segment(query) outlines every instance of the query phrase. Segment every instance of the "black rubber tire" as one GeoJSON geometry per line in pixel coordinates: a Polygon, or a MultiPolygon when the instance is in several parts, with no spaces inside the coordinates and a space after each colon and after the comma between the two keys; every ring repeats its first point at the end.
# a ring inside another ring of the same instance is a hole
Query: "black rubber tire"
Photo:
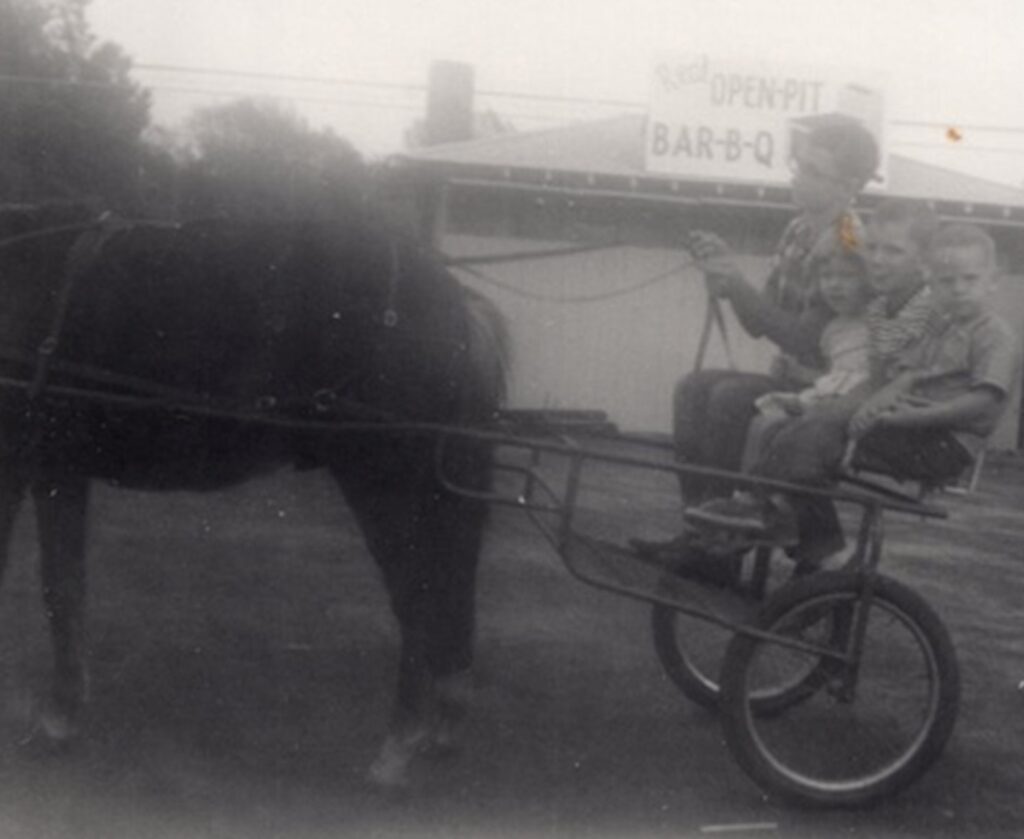
{"type": "MultiPolygon", "coordinates": [[[[652,608],[652,627],[655,649],[664,671],[679,690],[691,701],[710,710],[717,711],[721,701],[720,674],[728,647],[735,634],[729,630],[665,606],[657,605],[652,608]],[[706,646],[714,644],[714,649],[696,652],[697,642],[693,637],[682,638],[698,632],[702,634],[701,643],[706,646]],[[701,662],[702,657],[711,659],[701,662]]],[[[759,694],[753,701],[754,712],[760,715],[774,715],[812,695],[817,688],[822,667],[817,666],[781,687],[759,694]]]]}
{"type": "MultiPolygon", "coordinates": [[[[730,629],[663,605],[655,605],[652,610],[652,630],[655,650],[665,672],[678,689],[693,702],[710,710],[717,710],[721,699],[720,675],[727,648],[735,633],[730,629]]],[[[755,699],[755,707],[758,713],[773,714],[814,691],[798,680],[779,689],[763,693],[755,699]]],[[[729,578],[732,586],[743,586],[741,560],[734,562],[729,578]]],[[[763,599],[765,582],[763,578],[753,594],[758,600],[763,599]]],[[[760,560],[766,567],[770,557],[769,553],[760,560]]],[[[714,560],[713,565],[721,565],[721,560],[714,560]]],[[[808,672],[807,679],[814,675],[808,672]]]]}
{"type": "MultiPolygon", "coordinates": [[[[889,578],[875,576],[863,658],[859,662],[856,688],[853,698],[836,693],[844,665],[836,659],[791,652],[775,642],[737,635],[730,644],[723,663],[721,705],[726,742],[743,770],[765,791],[805,806],[861,806],[895,794],[917,779],[940,755],[954,728],[959,704],[959,674],[954,647],[943,624],[925,600],[903,584],[889,578]],[[903,697],[893,695],[909,692],[915,683],[907,663],[896,660],[904,648],[891,641],[877,641],[872,633],[884,631],[887,619],[906,633],[926,667],[924,713],[915,713],[906,744],[891,747],[895,711],[882,714],[884,742],[873,743],[865,723],[872,721],[866,694],[870,694],[873,676],[888,677],[880,696],[887,705],[904,706],[903,697]],[[803,656],[815,664],[806,669],[815,676],[803,680],[805,702],[794,703],[770,717],[760,712],[757,698],[749,698],[749,686],[759,672],[759,656],[767,657],[803,656]],[[835,758],[848,776],[830,777],[794,765],[796,750],[809,750],[812,764],[835,758]],[[860,769],[859,763],[877,757],[884,765],[860,769]],[[830,734],[824,714],[839,721],[839,726],[830,734]],[[840,753],[848,742],[850,754],[840,753]]],[[[758,628],[771,632],[801,632],[824,614],[836,616],[830,619],[831,645],[851,634],[835,627],[850,627],[866,578],[852,572],[826,572],[786,586],[769,599],[759,618],[758,628]]]]}
{"type": "MultiPolygon", "coordinates": [[[[675,685],[684,695],[695,703],[710,710],[718,710],[720,693],[718,668],[700,666],[684,644],[680,643],[678,630],[681,623],[699,624],[699,620],[666,606],[654,605],[651,614],[654,645],[659,660],[665,672],[675,685]]],[[[720,633],[727,631],[716,627],[720,633]]]]}

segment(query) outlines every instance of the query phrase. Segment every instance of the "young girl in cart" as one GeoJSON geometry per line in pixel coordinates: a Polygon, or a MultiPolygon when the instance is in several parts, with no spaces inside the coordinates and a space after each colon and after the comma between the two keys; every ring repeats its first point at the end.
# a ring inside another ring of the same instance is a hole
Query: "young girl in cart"
{"type": "Polygon", "coordinates": [[[748,431],[743,460],[744,471],[748,471],[757,460],[760,452],[779,428],[793,416],[803,415],[809,410],[848,394],[865,383],[870,376],[868,324],[864,314],[870,297],[867,266],[859,249],[837,241],[832,250],[819,257],[813,269],[822,299],[833,315],[824,328],[820,341],[821,357],[827,360],[827,372],[818,375],[809,386],[797,392],[772,391],[754,401],[758,411],[748,431]]]}

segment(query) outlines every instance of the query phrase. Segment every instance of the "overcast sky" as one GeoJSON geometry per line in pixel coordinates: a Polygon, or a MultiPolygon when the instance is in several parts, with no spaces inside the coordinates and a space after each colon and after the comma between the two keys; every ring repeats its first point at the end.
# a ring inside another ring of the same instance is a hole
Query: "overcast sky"
{"type": "Polygon", "coordinates": [[[91,0],[90,21],[97,36],[120,44],[140,67],[137,80],[153,88],[156,120],[171,124],[190,109],[242,93],[275,95],[290,101],[315,124],[329,124],[370,157],[399,150],[403,131],[422,111],[423,91],[351,84],[357,82],[423,85],[431,60],[455,58],[474,65],[480,105],[504,114],[520,130],[549,128],[561,121],[613,115],[623,108],[536,101],[489,94],[524,93],[643,103],[648,97],[654,58],[664,52],[698,52],[725,58],[753,58],[777,62],[864,67],[887,75],[887,114],[891,121],[928,120],[959,128],[964,140],[951,145],[940,128],[892,127],[890,150],[1016,185],[1024,184],[1024,8],[1022,0],[697,0],[295,0],[91,0]],[[181,67],[337,80],[332,84],[185,72],[181,67]],[[1017,131],[992,131],[985,128],[1008,127],[1017,131]],[[152,64],[180,69],[159,71],[152,64]]]}

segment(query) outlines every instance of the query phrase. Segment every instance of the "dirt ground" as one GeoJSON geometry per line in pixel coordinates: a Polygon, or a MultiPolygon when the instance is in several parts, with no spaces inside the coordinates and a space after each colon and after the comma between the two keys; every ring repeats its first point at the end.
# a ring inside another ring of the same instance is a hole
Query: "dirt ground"
{"type": "MultiPolygon", "coordinates": [[[[68,753],[54,754],[29,739],[33,704],[48,675],[49,653],[36,576],[36,550],[28,509],[21,518],[0,605],[0,838],[267,839],[271,837],[670,837],[713,835],[807,837],[1018,836],[1024,834],[1024,664],[1023,460],[993,457],[975,495],[943,497],[952,519],[938,523],[892,517],[885,569],[923,593],[947,623],[958,650],[963,678],[963,705],[952,741],[940,761],[908,791],[866,811],[807,812],[767,799],[731,760],[715,715],[690,704],[663,675],[653,650],[646,605],[581,585],[563,569],[558,556],[518,510],[497,509],[489,534],[480,577],[477,697],[461,754],[452,759],[418,765],[413,792],[401,798],[379,795],[363,777],[384,729],[392,687],[397,642],[382,587],[338,495],[323,473],[282,473],[225,493],[146,495],[97,486],[90,558],[91,704],[82,741],[68,753]]],[[[670,485],[640,496],[630,475],[599,477],[583,506],[597,527],[652,533],[669,528],[677,501],[670,485]]]]}

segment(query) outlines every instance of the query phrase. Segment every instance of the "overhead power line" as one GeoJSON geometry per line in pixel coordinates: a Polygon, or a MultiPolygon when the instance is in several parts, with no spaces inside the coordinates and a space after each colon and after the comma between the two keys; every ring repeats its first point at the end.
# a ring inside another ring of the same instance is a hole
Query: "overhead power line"
{"type": "Polygon", "coordinates": [[[974,124],[968,124],[949,122],[923,121],[912,120],[892,120],[889,124],[910,128],[923,128],[947,130],[950,126],[962,131],[966,130],[996,133],[1008,133],[1013,134],[1024,133],[1024,126],[998,125],[974,124]]]}
{"type": "MultiPolygon", "coordinates": [[[[382,82],[347,78],[278,74],[255,71],[226,70],[204,67],[190,67],[178,65],[140,63],[133,65],[135,69],[146,71],[257,78],[267,80],[343,86],[355,86],[416,92],[426,92],[428,87],[424,84],[382,82]]],[[[634,101],[605,98],[593,98],[499,90],[477,89],[476,95],[523,100],[609,106],[629,108],[644,108],[646,104],[634,101]]]]}
{"type": "MultiPolygon", "coordinates": [[[[425,94],[426,84],[416,83],[377,81],[344,77],[308,76],[253,71],[152,63],[139,63],[132,66],[132,70],[150,73],[184,74],[196,76],[215,76],[293,84],[315,84],[328,86],[358,88],[409,94],[425,94]]],[[[214,96],[265,96],[312,103],[408,110],[415,106],[367,100],[340,100],[336,97],[312,96],[301,94],[274,94],[269,92],[223,88],[189,87],[171,84],[148,83],[142,86],[152,90],[214,96]]],[[[584,107],[612,107],[642,111],[648,104],[641,102],[610,98],[541,94],[495,89],[477,89],[476,94],[481,97],[584,107]]],[[[887,124],[893,128],[924,129],[946,132],[952,126],[959,131],[1011,135],[1024,135],[1024,125],[955,123],[932,120],[911,120],[891,119],[887,124]]],[[[101,89],[121,86],[109,82],[4,74],[0,74],[0,83],[101,89]]],[[[517,113],[515,117],[537,121],[554,123],[559,121],[557,117],[517,113]]],[[[1015,152],[997,147],[981,147],[965,144],[956,147],[974,151],[1015,152]]],[[[916,145],[923,148],[947,148],[945,144],[919,144],[897,141],[899,145],[916,145]]]]}
{"type": "Polygon", "coordinates": [[[1005,154],[1014,155],[1024,155],[1024,148],[1015,148],[992,146],[977,146],[961,142],[955,143],[951,142],[941,143],[901,141],[893,141],[892,145],[900,147],[910,147],[946,151],[1005,154]]]}
{"type": "MultiPolygon", "coordinates": [[[[156,84],[142,86],[147,90],[171,93],[180,93],[217,98],[256,97],[344,107],[355,106],[389,110],[420,111],[420,105],[372,100],[362,100],[336,97],[273,93],[240,89],[197,87],[178,85],[156,84]]],[[[71,87],[98,89],[120,89],[120,85],[107,82],[79,81],[41,77],[10,76],[0,74],[0,84],[11,83],[36,86],[71,87]]]]}
{"type": "Polygon", "coordinates": [[[340,86],[360,87],[417,92],[425,92],[426,84],[419,84],[373,81],[348,78],[337,78],[281,74],[252,71],[230,70],[200,67],[188,67],[175,65],[140,63],[133,65],[133,69],[145,71],[172,73],[183,73],[195,75],[214,75],[240,78],[244,77],[292,83],[311,83],[340,86]]]}
{"type": "Polygon", "coordinates": [[[0,74],[0,83],[20,84],[38,86],[71,87],[101,89],[119,88],[123,86],[107,82],[87,80],[81,80],[36,76],[0,74]]]}
{"type": "MultiPolygon", "coordinates": [[[[203,75],[217,75],[256,78],[279,81],[403,90],[413,92],[426,92],[426,84],[383,82],[337,77],[303,76],[270,73],[259,71],[229,70],[204,67],[190,67],[179,65],[142,63],[133,65],[135,69],[174,73],[189,73],[203,75]]],[[[477,95],[530,101],[640,109],[647,108],[647,102],[610,98],[528,93],[520,91],[477,89],[477,95]]],[[[953,124],[957,129],[997,133],[1024,134],[1024,125],[970,124],[931,120],[908,120],[892,119],[888,124],[899,127],[947,130],[953,124]]]]}
{"type": "Polygon", "coordinates": [[[251,97],[338,106],[363,106],[377,109],[411,111],[419,111],[420,106],[412,104],[392,103],[373,100],[348,99],[336,97],[269,93],[219,88],[204,88],[173,85],[154,85],[151,89],[165,92],[180,93],[226,98],[251,97]]]}

